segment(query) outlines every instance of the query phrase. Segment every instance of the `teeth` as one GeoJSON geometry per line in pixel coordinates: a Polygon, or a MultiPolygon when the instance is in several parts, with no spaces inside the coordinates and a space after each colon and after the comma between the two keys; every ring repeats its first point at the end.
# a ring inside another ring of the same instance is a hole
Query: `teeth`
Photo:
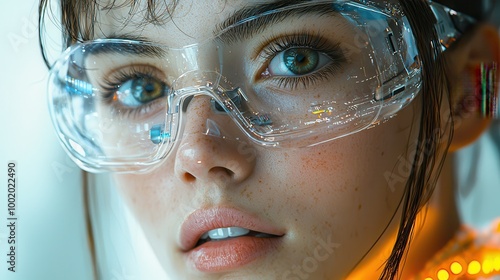
{"type": "Polygon", "coordinates": [[[251,231],[249,230],[244,228],[236,227],[229,227],[225,228],[220,228],[212,230],[209,231],[202,236],[201,239],[206,239],[209,237],[212,239],[224,239],[230,237],[235,237],[242,236],[247,234],[251,231]]]}
{"type": "Polygon", "coordinates": [[[208,232],[207,232],[201,236],[201,239],[207,239],[209,236],[208,232]]]}

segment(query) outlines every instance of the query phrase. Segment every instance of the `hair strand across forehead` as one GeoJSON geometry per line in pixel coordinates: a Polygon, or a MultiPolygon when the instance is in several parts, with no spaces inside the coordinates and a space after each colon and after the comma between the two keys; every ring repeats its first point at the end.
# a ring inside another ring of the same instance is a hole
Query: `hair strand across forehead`
{"type": "MultiPolygon", "coordinates": [[[[179,0],[147,0],[145,4],[144,11],[140,10],[141,8],[140,2],[136,0],[124,0],[120,1],[114,0],[106,1],[90,0],[86,1],[72,0],[60,0],[60,5],[61,13],[58,22],[62,31],[63,45],[62,50],[77,42],[82,42],[95,39],[95,32],[99,24],[97,16],[97,12],[108,12],[114,9],[118,9],[126,7],[130,9],[128,13],[129,17],[126,21],[131,19],[133,15],[140,12],[144,12],[144,20],[138,24],[148,24],[159,25],[170,19],[179,0]]],[[[51,63],[48,59],[43,38],[45,33],[44,24],[47,16],[53,16],[50,7],[51,0],[40,0],[38,13],[39,29],[39,42],[45,64],[49,67],[51,63]]]]}

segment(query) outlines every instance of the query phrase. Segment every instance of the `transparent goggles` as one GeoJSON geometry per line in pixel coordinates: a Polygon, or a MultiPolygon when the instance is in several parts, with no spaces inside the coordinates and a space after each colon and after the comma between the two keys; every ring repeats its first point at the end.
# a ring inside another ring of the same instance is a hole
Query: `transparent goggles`
{"type": "Polygon", "coordinates": [[[49,101],[52,118],[62,143],[79,166],[89,171],[142,172],[150,169],[169,155],[182,136],[190,99],[204,96],[214,114],[223,114],[233,121],[246,136],[258,145],[273,147],[301,147],[312,146],[363,130],[389,118],[412,101],[419,91],[421,82],[421,68],[412,31],[407,19],[396,4],[377,4],[367,1],[307,1],[254,15],[223,27],[209,40],[187,46],[163,45],[123,39],[103,39],[77,44],[69,48],[52,68],[49,80],[49,101]]]}

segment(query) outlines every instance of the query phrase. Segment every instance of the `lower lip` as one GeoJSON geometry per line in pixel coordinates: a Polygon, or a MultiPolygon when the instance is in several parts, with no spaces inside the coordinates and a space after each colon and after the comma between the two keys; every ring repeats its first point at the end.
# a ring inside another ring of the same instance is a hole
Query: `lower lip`
{"type": "Polygon", "coordinates": [[[193,265],[198,270],[202,272],[221,272],[239,268],[264,256],[277,248],[281,238],[261,238],[249,236],[244,236],[220,241],[211,241],[193,249],[187,253],[187,261],[193,265]]]}

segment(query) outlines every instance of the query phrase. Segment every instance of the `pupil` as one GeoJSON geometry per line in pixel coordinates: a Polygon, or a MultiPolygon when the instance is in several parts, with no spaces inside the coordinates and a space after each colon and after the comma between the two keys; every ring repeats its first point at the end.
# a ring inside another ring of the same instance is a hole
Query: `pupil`
{"type": "Polygon", "coordinates": [[[299,53],[296,57],[296,61],[300,63],[303,63],[306,59],[306,57],[304,55],[300,54],[299,53]]]}
{"type": "Polygon", "coordinates": [[[145,88],[146,92],[150,93],[154,91],[155,89],[155,88],[154,84],[150,83],[149,83],[145,85],[145,88]]]}
{"type": "Polygon", "coordinates": [[[140,78],[135,80],[134,80],[132,88],[133,88],[133,95],[136,100],[143,103],[148,102],[156,98],[157,98],[159,93],[161,94],[161,92],[157,85],[156,86],[155,81],[147,78],[140,78]]]}
{"type": "Polygon", "coordinates": [[[286,67],[293,73],[298,75],[302,75],[307,74],[314,71],[318,64],[319,60],[319,56],[317,51],[307,48],[293,48],[286,50],[283,54],[286,67]]]}

